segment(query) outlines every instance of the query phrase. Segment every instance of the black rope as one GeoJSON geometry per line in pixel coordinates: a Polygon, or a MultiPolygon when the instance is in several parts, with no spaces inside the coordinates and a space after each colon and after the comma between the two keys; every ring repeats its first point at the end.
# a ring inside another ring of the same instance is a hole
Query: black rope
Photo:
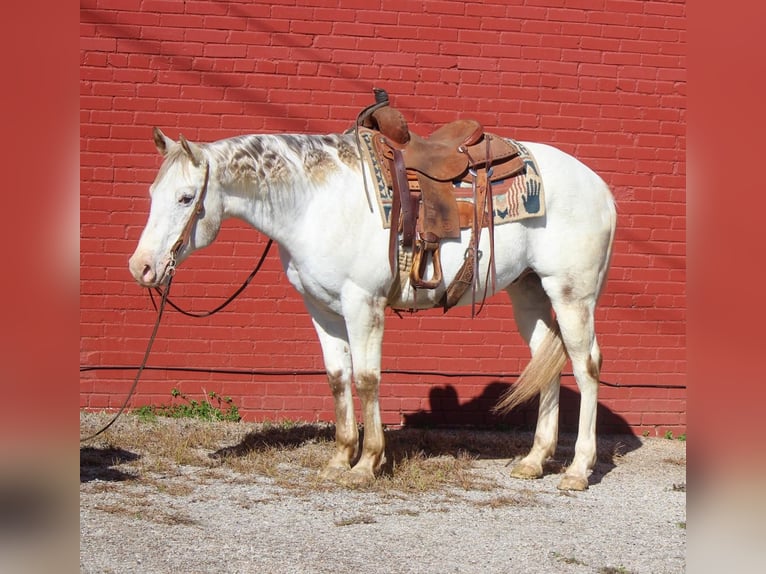
{"type": "MultiPolygon", "coordinates": [[[[167,303],[175,310],[186,316],[198,318],[202,318],[210,316],[220,311],[230,304],[249,284],[258,272],[263,264],[273,243],[273,239],[269,239],[263,252],[256,266],[240,287],[222,303],[210,311],[198,312],[192,312],[184,310],[174,303],[172,300],[168,299],[167,303]]],[[[156,311],[157,307],[150,288],[149,294],[153,305],[156,311]]],[[[155,289],[159,295],[163,296],[163,291],[158,287],[155,289]]]]}
{"type": "Polygon", "coordinates": [[[142,373],[146,370],[168,370],[168,367],[147,367],[148,358],[155,339],[166,304],[168,304],[177,311],[187,316],[199,318],[210,316],[220,311],[232,302],[250,283],[262,266],[273,243],[273,239],[269,239],[263,252],[256,266],[240,287],[220,305],[210,311],[199,313],[188,312],[180,308],[170,300],[169,295],[173,274],[169,274],[168,284],[164,290],[158,287],[154,288],[162,298],[158,309],[150,288],[148,291],[153,305],[157,313],[157,318],[142,361],[139,366],[95,367],[81,366],[80,371],[101,370],[117,370],[138,369],[131,387],[125,400],[120,408],[110,421],[95,433],[80,439],[80,442],[87,441],[101,434],[111,427],[125,410],[136,389],[142,373]]]}
{"type": "MultiPolygon", "coordinates": [[[[81,443],[92,439],[104,432],[113,425],[126,409],[136,389],[137,385],[142,373],[147,367],[147,363],[151,349],[155,340],[168,297],[173,276],[171,273],[168,277],[168,283],[166,289],[164,290],[157,316],[142,362],[139,366],[132,385],[121,407],[108,423],[101,428],[96,432],[84,438],[79,439],[81,443]]],[[[137,367],[129,367],[134,370],[137,367]]]]}

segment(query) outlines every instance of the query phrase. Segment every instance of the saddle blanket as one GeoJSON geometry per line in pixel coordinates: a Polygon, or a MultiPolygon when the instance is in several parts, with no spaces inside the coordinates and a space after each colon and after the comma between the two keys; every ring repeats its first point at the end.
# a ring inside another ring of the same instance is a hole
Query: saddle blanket
{"type": "MultiPolygon", "coordinates": [[[[545,207],[543,183],[535,160],[530,151],[518,141],[509,139],[520,151],[525,168],[508,179],[491,181],[493,201],[494,224],[498,225],[528,218],[539,217],[545,215],[545,207]]],[[[374,195],[378,204],[383,227],[390,228],[393,199],[393,189],[388,184],[380,165],[372,140],[375,133],[367,130],[359,130],[363,158],[371,172],[375,188],[374,195]]],[[[472,203],[472,186],[470,182],[458,181],[453,183],[457,201],[464,201],[472,203]]]]}

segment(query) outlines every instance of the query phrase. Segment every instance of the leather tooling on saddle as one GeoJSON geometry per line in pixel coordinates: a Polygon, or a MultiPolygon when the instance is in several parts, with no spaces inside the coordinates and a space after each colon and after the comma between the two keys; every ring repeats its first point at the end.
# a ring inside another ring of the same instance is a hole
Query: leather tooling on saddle
{"type": "Polygon", "coordinates": [[[475,273],[481,254],[478,248],[482,229],[487,228],[490,240],[489,269],[494,284],[494,226],[526,218],[543,216],[545,212],[542,181],[531,153],[519,142],[485,132],[477,120],[460,119],[440,127],[425,139],[410,130],[402,113],[391,107],[385,90],[375,89],[376,103],[364,109],[357,118],[356,130],[364,163],[370,169],[383,226],[391,229],[389,243],[389,260],[393,274],[406,274],[413,289],[435,289],[442,281],[440,246],[442,241],[459,240],[461,229],[471,229],[471,238],[462,267],[447,289],[440,303],[446,311],[456,304],[469,287],[473,287],[473,300],[475,304],[478,281],[475,273]],[[433,265],[431,278],[424,277],[429,254],[433,265]],[[406,260],[409,269],[400,268],[406,260]]]}

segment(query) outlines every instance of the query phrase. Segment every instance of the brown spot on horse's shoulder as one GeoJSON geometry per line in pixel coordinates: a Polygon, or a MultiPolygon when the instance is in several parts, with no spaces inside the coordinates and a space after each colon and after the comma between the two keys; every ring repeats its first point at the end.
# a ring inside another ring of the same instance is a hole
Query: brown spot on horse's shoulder
{"type": "Polygon", "coordinates": [[[349,166],[355,168],[359,166],[360,159],[358,154],[356,148],[344,140],[339,138],[336,144],[340,161],[349,166]]]}
{"type": "Polygon", "coordinates": [[[326,149],[317,147],[307,150],[304,155],[303,160],[304,167],[310,178],[319,183],[325,181],[331,172],[337,168],[337,164],[332,155],[326,149]]]}
{"type": "Polygon", "coordinates": [[[329,152],[321,148],[314,148],[306,151],[304,157],[304,164],[308,171],[316,168],[320,168],[333,163],[332,157],[329,152]]]}

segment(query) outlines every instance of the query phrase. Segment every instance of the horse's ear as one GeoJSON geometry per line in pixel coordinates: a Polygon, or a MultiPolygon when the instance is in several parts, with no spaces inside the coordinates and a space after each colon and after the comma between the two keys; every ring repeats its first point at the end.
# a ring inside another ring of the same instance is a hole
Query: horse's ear
{"type": "Polygon", "coordinates": [[[202,163],[203,157],[201,150],[196,144],[190,142],[181,134],[179,134],[179,141],[181,144],[184,151],[188,156],[196,167],[202,163]]]}
{"type": "Polygon", "coordinates": [[[155,127],[153,129],[153,138],[156,146],[158,150],[163,156],[167,154],[170,146],[174,143],[172,139],[168,138],[159,128],[155,127]]]}

